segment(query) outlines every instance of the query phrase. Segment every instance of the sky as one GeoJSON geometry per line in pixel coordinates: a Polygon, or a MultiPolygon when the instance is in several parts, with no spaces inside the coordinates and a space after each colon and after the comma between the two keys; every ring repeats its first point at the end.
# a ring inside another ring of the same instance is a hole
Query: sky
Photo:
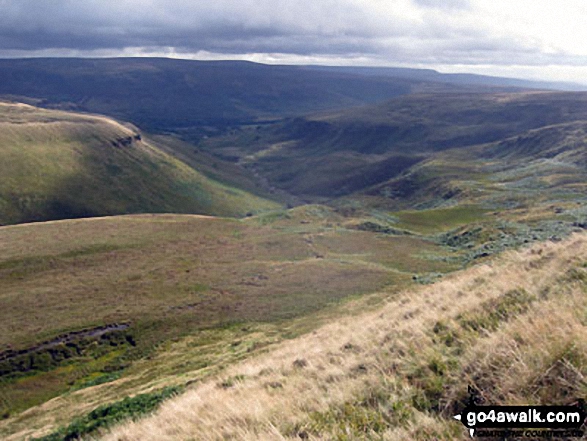
{"type": "Polygon", "coordinates": [[[108,56],[162,56],[203,60],[242,59],[266,63],[384,66],[432,68],[444,72],[464,72],[523,78],[587,83],[587,0],[240,0],[0,0],[0,57],[61,56],[103,57],[108,56]]]}

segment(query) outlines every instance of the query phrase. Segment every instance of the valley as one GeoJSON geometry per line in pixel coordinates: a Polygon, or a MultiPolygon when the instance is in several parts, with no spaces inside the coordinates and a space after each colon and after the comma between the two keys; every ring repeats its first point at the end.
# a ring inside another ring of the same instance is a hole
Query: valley
{"type": "Polygon", "coordinates": [[[587,203],[587,93],[528,88],[538,84],[485,77],[446,77],[433,71],[270,66],[239,62],[196,62],[147,58],[143,59],[0,60],[0,324],[0,438],[10,440],[141,439],[465,439],[466,432],[450,416],[463,407],[465,380],[475,385],[489,401],[503,404],[564,402],[586,394],[587,364],[584,357],[587,203]],[[507,379],[520,377],[521,390],[507,379]]]}

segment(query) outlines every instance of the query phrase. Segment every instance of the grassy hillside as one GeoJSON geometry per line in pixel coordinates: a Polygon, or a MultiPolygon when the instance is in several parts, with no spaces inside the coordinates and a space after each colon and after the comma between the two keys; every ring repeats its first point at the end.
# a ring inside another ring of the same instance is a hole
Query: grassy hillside
{"type": "MultiPolygon", "coordinates": [[[[251,123],[252,119],[312,108],[307,89],[294,82],[283,88],[268,81],[262,94],[254,95],[267,67],[239,63],[195,64],[157,60],[70,60],[79,88],[103,65],[106,83],[96,82],[97,94],[73,103],[146,118],[165,91],[171,107],[160,106],[162,125],[176,132],[145,136],[134,126],[98,116],[37,108],[22,104],[0,104],[0,224],[129,213],[139,214],[0,226],[0,438],[10,440],[39,438],[45,441],[100,436],[110,439],[391,439],[465,440],[465,431],[449,417],[463,405],[468,382],[495,404],[560,403],[585,395],[585,291],[587,251],[587,95],[547,92],[408,95],[380,104],[263,123],[251,123]],[[185,84],[199,93],[212,77],[232,84],[235,67],[242,68],[243,78],[219,100],[214,91],[198,113],[216,106],[200,143],[190,144],[197,102],[175,103],[169,87],[189,98],[185,84]],[[164,83],[148,102],[142,75],[164,83]],[[154,412],[163,400],[171,400],[144,421],[128,422],[108,433],[114,423],[154,412]],[[116,76],[112,102],[97,93],[116,76]],[[137,107],[111,109],[136,92],[137,107]],[[238,128],[222,127],[229,121],[247,122],[238,128]],[[191,115],[182,127],[177,115],[191,115]]],[[[340,90],[326,87],[324,106],[351,102],[340,90]]],[[[65,72],[49,60],[39,61],[57,85],[65,72]]],[[[271,69],[282,84],[292,72],[271,69]]]]}
{"type": "MultiPolygon", "coordinates": [[[[460,205],[437,209],[390,212],[361,205],[360,210],[311,205],[235,220],[185,215],[140,215],[27,224],[0,228],[0,381],[2,385],[0,436],[13,440],[56,433],[50,440],[63,439],[65,433],[87,433],[125,417],[148,412],[162,399],[220,373],[238,361],[255,356],[276,343],[311,331],[321,324],[380,308],[383,302],[393,302],[406,320],[412,318],[411,298],[430,298],[430,291],[412,291],[414,287],[440,281],[448,273],[486,261],[502,251],[536,241],[558,241],[586,227],[587,203],[578,199],[547,205],[492,211],[477,205],[460,205]]],[[[224,374],[213,382],[219,389],[230,388],[249,374],[224,374]]],[[[465,301],[459,305],[473,308],[478,303],[465,301]]],[[[313,352],[300,349],[299,359],[313,352]]],[[[268,380],[267,384],[283,384],[281,380],[268,380]]]]}
{"type": "Polygon", "coordinates": [[[585,317],[587,310],[587,236],[582,233],[561,244],[545,243],[520,252],[510,253],[487,265],[483,265],[455,274],[432,286],[403,292],[375,310],[345,318],[327,325],[308,335],[281,344],[278,348],[235,365],[219,376],[192,386],[182,395],[167,402],[152,416],[140,421],[125,423],[102,438],[106,440],[169,440],[180,439],[209,440],[235,438],[247,440],[302,439],[363,440],[468,440],[470,435],[452,416],[462,410],[468,398],[467,385],[475,388],[484,403],[502,405],[568,405],[587,394],[587,331],[585,317]]]}
{"type": "Polygon", "coordinates": [[[136,128],[122,125],[104,117],[41,109],[21,104],[0,103],[0,224],[9,224],[22,222],[128,213],[159,212],[198,213],[231,216],[242,216],[249,212],[277,208],[277,204],[210,179],[186,164],[164,152],[151,142],[142,138],[136,128]]]}
{"type": "Polygon", "coordinates": [[[28,434],[45,434],[102,404],[116,402],[127,396],[196,381],[275,342],[307,331],[332,316],[342,301],[381,290],[387,295],[406,285],[415,283],[414,274],[441,274],[460,267],[448,258],[455,253],[425,237],[382,235],[360,229],[326,207],[308,206],[239,220],[173,215],[143,215],[73,220],[0,227],[0,379],[2,392],[0,396],[0,438],[18,439],[28,434]]]}
{"type": "MultiPolygon", "coordinates": [[[[509,139],[510,149],[517,143],[523,143],[527,131],[554,125],[587,120],[587,93],[532,92],[511,94],[432,94],[403,96],[381,104],[293,119],[267,126],[247,127],[221,138],[211,138],[200,144],[202,148],[228,159],[237,160],[266,179],[273,186],[307,200],[324,200],[351,194],[385,182],[399,176],[411,167],[447,149],[464,148],[509,139]]],[[[517,149],[518,156],[524,154],[531,159],[544,155],[550,147],[545,139],[534,151],[517,149]]]]}
{"type": "MultiPolygon", "coordinates": [[[[368,205],[391,208],[428,208],[438,206],[449,206],[458,203],[481,205],[490,210],[502,208],[535,209],[539,206],[550,207],[551,212],[557,205],[560,211],[572,201],[584,200],[587,176],[587,121],[579,121],[570,123],[555,124],[523,132],[500,141],[464,148],[449,149],[435,154],[398,176],[362,192],[368,205]]],[[[351,201],[357,198],[359,194],[348,196],[351,201]]]]}

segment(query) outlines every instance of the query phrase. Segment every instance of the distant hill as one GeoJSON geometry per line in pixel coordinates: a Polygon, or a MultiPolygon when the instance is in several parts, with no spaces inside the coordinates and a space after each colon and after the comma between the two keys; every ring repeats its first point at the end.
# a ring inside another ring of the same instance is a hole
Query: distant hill
{"type": "Polygon", "coordinates": [[[307,66],[308,68],[331,72],[337,72],[373,76],[403,78],[417,79],[427,81],[431,81],[458,85],[508,87],[538,89],[545,89],[563,91],[587,91],[587,85],[569,82],[559,82],[530,80],[464,73],[442,73],[432,69],[396,68],[398,67],[360,67],[338,66],[307,66]]]}
{"type": "Polygon", "coordinates": [[[239,61],[213,62],[143,58],[111,59],[34,59],[0,60],[0,94],[40,99],[39,103],[45,106],[57,106],[106,114],[130,121],[147,130],[168,130],[203,125],[221,126],[333,108],[339,108],[379,101],[411,92],[410,80],[380,79],[334,72],[321,72],[287,66],[271,66],[239,61]]]}
{"type": "MultiPolygon", "coordinates": [[[[241,61],[201,61],[152,58],[76,59],[0,59],[0,95],[11,96],[18,100],[32,99],[31,103],[49,107],[87,111],[110,115],[136,124],[142,129],[153,131],[188,131],[191,136],[197,127],[196,134],[228,126],[303,114],[330,109],[337,109],[384,101],[391,98],[416,92],[429,92],[482,91],[495,90],[495,81],[478,83],[473,86],[440,81],[447,77],[420,71],[416,74],[407,70],[400,75],[389,75],[389,69],[382,75],[373,75],[370,70],[352,68],[338,69],[319,69],[315,67],[266,65],[241,61]]],[[[510,84],[497,84],[512,89],[510,84]]]]}
{"type": "Polygon", "coordinates": [[[0,224],[129,213],[160,212],[194,213],[230,216],[242,216],[247,213],[277,207],[277,204],[211,179],[163,151],[141,136],[136,128],[123,125],[105,117],[42,109],[22,104],[0,103],[0,224]]]}
{"type": "MultiPolygon", "coordinates": [[[[587,93],[541,92],[481,94],[413,94],[396,98],[384,103],[290,119],[266,126],[242,130],[224,138],[212,139],[202,143],[202,147],[228,159],[237,160],[268,180],[273,186],[308,200],[319,200],[347,195],[393,179],[416,164],[430,158],[438,152],[446,150],[502,141],[531,130],[577,121],[587,121],[587,93]]],[[[550,146],[543,142],[532,155],[544,154],[550,146]]],[[[510,140],[508,145],[519,142],[510,140]]]]}

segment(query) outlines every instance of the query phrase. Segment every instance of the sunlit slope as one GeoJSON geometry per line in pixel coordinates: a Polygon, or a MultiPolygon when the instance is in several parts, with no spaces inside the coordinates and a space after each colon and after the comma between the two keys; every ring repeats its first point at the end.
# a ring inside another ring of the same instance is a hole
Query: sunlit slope
{"type": "Polygon", "coordinates": [[[251,211],[273,208],[276,204],[211,180],[187,165],[158,149],[142,138],[134,127],[126,127],[108,118],[42,109],[20,104],[0,103],[0,225],[21,222],[127,213],[158,212],[199,213],[230,216],[239,216],[251,211]]]}

